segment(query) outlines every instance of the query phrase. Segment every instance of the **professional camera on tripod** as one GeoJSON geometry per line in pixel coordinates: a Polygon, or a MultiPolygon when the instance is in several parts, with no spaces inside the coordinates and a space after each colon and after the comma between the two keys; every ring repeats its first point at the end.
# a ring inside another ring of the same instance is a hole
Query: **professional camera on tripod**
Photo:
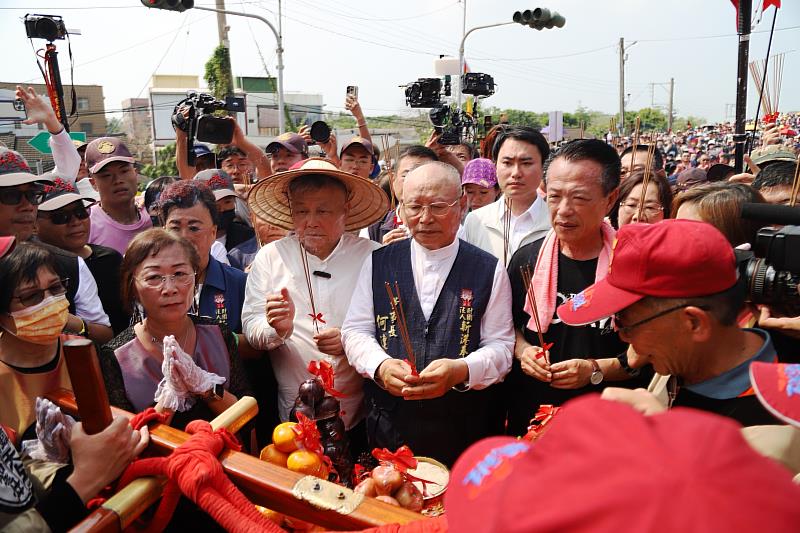
{"type": "MultiPolygon", "coordinates": [[[[465,142],[474,142],[476,135],[476,121],[473,115],[465,112],[446,100],[451,96],[451,81],[450,76],[444,76],[444,85],[441,78],[421,78],[404,86],[405,90],[406,104],[413,108],[430,108],[429,118],[439,136],[439,143],[445,145],[456,145],[465,142]]],[[[488,96],[494,93],[494,82],[490,75],[471,73],[462,77],[462,93],[480,96],[488,96]]]]}
{"type": "Polygon", "coordinates": [[[244,112],[245,108],[244,98],[229,96],[224,100],[219,100],[210,94],[192,92],[187,92],[187,98],[178,103],[173,110],[172,121],[173,125],[186,133],[189,149],[187,155],[187,161],[189,165],[194,165],[194,153],[192,149],[194,140],[216,144],[229,144],[232,139],[235,126],[234,122],[221,115],[225,112],[231,113],[244,112]]]}

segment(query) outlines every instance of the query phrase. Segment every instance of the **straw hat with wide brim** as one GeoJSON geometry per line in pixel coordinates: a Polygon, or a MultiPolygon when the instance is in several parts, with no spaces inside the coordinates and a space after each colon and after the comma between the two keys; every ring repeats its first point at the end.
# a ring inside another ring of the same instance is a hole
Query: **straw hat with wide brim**
{"type": "Polygon", "coordinates": [[[288,194],[289,184],[298,177],[315,174],[328,176],[338,180],[347,187],[350,206],[345,227],[346,231],[357,230],[368,226],[382,218],[389,209],[389,201],[383,190],[370,180],[339,170],[330,161],[314,158],[304,161],[299,168],[275,174],[257,183],[251,190],[248,197],[248,204],[253,213],[272,225],[288,230],[294,229],[288,194]]]}

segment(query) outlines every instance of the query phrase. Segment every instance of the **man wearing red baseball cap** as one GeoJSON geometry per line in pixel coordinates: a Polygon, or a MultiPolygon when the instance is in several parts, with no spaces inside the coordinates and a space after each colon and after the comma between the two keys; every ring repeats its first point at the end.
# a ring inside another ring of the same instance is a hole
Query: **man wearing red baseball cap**
{"type": "MultiPolygon", "coordinates": [[[[744,301],[744,291],[737,281],[737,270],[733,251],[727,240],[717,229],[706,223],[686,220],[667,220],[653,225],[635,224],[624,226],[618,231],[608,275],[561,305],[556,313],[568,325],[581,325],[612,315],[621,339],[631,344],[628,356],[629,367],[638,368],[650,363],[658,374],[670,377],[666,387],[671,405],[693,407],[733,418],[745,426],[779,423],[758,401],[751,388],[748,370],[752,361],[773,362],[778,358],[769,334],[763,329],[740,329],[735,321],[744,301]]],[[[623,399],[643,391],[620,392],[623,399]]],[[[664,378],[657,375],[654,381],[664,382],[664,378]]]]}

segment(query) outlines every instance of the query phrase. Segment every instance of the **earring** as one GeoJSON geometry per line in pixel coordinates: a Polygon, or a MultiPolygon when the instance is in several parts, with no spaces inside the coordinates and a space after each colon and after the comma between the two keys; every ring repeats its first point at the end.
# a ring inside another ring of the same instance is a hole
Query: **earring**
{"type": "Polygon", "coordinates": [[[144,320],[145,314],[144,310],[138,302],[134,300],[132,303],[133,313],[131,317],[130,326],[136,325],[144,320]]]}

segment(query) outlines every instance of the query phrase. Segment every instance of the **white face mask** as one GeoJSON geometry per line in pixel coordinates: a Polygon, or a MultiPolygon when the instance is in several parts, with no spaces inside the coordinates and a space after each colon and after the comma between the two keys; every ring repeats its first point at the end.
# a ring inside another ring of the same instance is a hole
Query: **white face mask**
{"type": "Polygon", "coordinates": [[[62,294],[57,296],[51,296],[44,299],[38,304],[9,314],[13,320],[14,330],[8,330],[11,334],[24,341],[36,344],[47,345],[54,343],[62,332],[67,322],[69,304],[65,296],[62,294]]]}

